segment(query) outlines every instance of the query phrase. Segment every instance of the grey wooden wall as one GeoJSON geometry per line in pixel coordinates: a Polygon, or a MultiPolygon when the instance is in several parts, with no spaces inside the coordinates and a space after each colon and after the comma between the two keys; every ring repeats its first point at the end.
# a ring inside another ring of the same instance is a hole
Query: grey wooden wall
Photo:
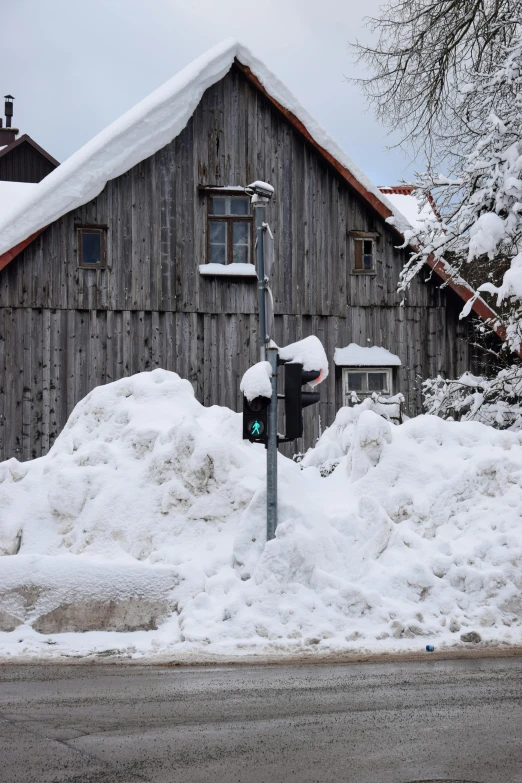
{"type": "MultiPolygon", "coordinates": [[[[95,386],[129,374],[162,366],[190,379],[201,403],[227,405],[239,411],[239,377],[257,358],[257,300],[255,280],[200,277],[198,266],[205,261],[206,202],[199,185],[239,185],[259,178],[272,182],[277,196],[266,212],[275,236],[276,263],[272,282],[276,315],[275,340],[282,345],[313,333],[322,340],[332,361],[334,348],[353,342],[383,345],[402,358],[398,387],[406,394],[410,414],[420,411],[419,379],[443,371],[452,376],[468,368],[471,362],[467,338],[458,320],[459,302],[449,291],[441,291],[433,281],[415,281],[403,307],[396,289],[404,257],[390,228],[376,216],[237,68],[208,90],[182,134],[159,152],[108,184],[96,200],[58,219],[0,274],[0,457],[33,458],[47,452],[77,401],[95,386]],[[75,224],[107,224],[108,269],[78,269],[75,224]],[[353,248],[347,230],[378,230],[376,276],[352,274],[353,248]]],[[[306,441],[295,446],[299,450],[313,443],[321,427],[330,424],[340,403],[338,376],[332,365],[320,405],[306,411],[306,441]]]]}

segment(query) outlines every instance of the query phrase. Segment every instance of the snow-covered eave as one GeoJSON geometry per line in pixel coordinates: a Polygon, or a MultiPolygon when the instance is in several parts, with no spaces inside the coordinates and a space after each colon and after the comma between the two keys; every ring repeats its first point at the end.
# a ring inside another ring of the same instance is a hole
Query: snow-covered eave
{"type": "Polygon", "coordinates": [[[234,63],[341,174],[344,178],[383,218],[393,217],[396,228],[406,230],[409,226],[402,215],[387,200],[366,176],[297,101],[281,82],[247,49],[236,41],[228,39],[202,55],[96,136],[44,179],[35,191],[0,220],[0,268],[5,265],[3,256],[31,236],[67,213],[84,205],[99,195],[108,181],[121,175],[140,162],[154,154],[179,135],[193,114],[206,89],[223,78],[234,63]]]}

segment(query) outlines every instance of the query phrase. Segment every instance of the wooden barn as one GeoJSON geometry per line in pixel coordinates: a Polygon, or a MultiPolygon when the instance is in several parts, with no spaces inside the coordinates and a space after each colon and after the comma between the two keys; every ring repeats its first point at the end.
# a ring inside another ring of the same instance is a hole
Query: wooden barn
{"type": "MultiPolygon", "coordinates": [[[[244,371],[258,359],[257,281],[253,264],[253,210],[241,188],[254,180],[265,180],[275,187],[275,197],[265,211],[274,236],[275,261],[271,281],[275,312],[275,341],[282,346],[313,333],[322,340],[330,361],[330,375],[321,388],[322,402],[305,412],[305,440],[294,447],[300,450],[312,444],[353,390],[404,394],[408,414],[421,412],[420,380],[441,373],[454,376],[474,366],[465,321],[458,321],[463,299],[471,297],[470,288],[452,282],[440,289],[445,273],[442,263],[414,282],[403,306],[396,287],[408,250],[397,249],[408,222],[307,114],[274,76],[242,46],[227,44],[212,49],[113,124],[33,188],[31,201],[0,224],[0,458],[30,459],[46,453],[64,425],[75,404],[94,387],[134,373],[161,367],[175,371],[192,382],[197,398],[206,405],[219,404],[240,410],[239,382],[244,371]],[[382,364],[353,360],[353,352],[338,350],[351,344],[384,347],[395,359],[382,364]]],[[[479,299],[474,306],[483,317],[486,306],[479,299]]]]}

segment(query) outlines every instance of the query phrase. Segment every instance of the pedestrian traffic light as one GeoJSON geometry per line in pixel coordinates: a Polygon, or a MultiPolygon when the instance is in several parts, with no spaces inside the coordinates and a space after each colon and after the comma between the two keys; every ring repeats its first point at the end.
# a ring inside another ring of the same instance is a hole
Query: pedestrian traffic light
{"type": "Polygon", "coordinates": [[[243,439],[248,440],[252,442],[267,443],[268,439],[268,411],[271,401],[269,397],[259,396],[249,401],[244,395],[243,397],[243,439]]]}
{"type": "Polygon", "coordinates": [[[284,367],[285,373],[285,387],[284,391],[285,405],[285,440],[292,440],[303,436],[303,426],[302,409],[320,401],[320,394],[316,392],[306,392],[302,390],[302,386],[320,377],[320,371],[303,371],[303,364],[293,363],[286,363],[284,367]]]}

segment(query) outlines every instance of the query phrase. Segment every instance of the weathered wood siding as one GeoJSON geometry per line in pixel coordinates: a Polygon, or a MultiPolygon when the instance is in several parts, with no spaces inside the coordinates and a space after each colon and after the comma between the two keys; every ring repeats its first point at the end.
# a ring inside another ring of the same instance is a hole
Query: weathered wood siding
{"type": "MultiPolygon", "coordinates": [[[[458,321],[459,303],[449,291],[442,291],[432,282],[415,281],[403,307],[396,290],[404,256],[390,227],[375,215],[238,69],[233,68],[225,78],[207,90],[193,117],[175,141],[109,184],[96,199],[53,223],[0,274],[0,457],[31,458],[46,453],[77,401],[96,385],[158,366],[174,370],[191,381],[202,403],[227,405],[239,411],[239,379],[248,366],[257,360],[257,297],[255,280],[200,277],[197,265],[205,261],[206,233],[206,197],[197,185],[238,185],[260,178],[273,183],[277,196],[266,212],[275,237],[276,264],[272,281],[276,316],[275,338],[281,345],[314,333],[322,340],[332,361],[334,348],[353,342],[383,345],[402,358],[398,389],[406,394],[410,414],[420,411],[419,380],[443,370],[450,376],[469,368],[469,344],[458,321]],[[75,224],[107,224],[107,270],[78,269],[75,224]],[[347,230],[378,230],[376,275],[352,275],[353,246],[347,230]]],[[[306,411],[306,442],[297,444],[298,450],[314,442],[321,427],[330,423],[340,402],[339,378],[333,366],[322,391],[323,403],[306,411]]]]}

